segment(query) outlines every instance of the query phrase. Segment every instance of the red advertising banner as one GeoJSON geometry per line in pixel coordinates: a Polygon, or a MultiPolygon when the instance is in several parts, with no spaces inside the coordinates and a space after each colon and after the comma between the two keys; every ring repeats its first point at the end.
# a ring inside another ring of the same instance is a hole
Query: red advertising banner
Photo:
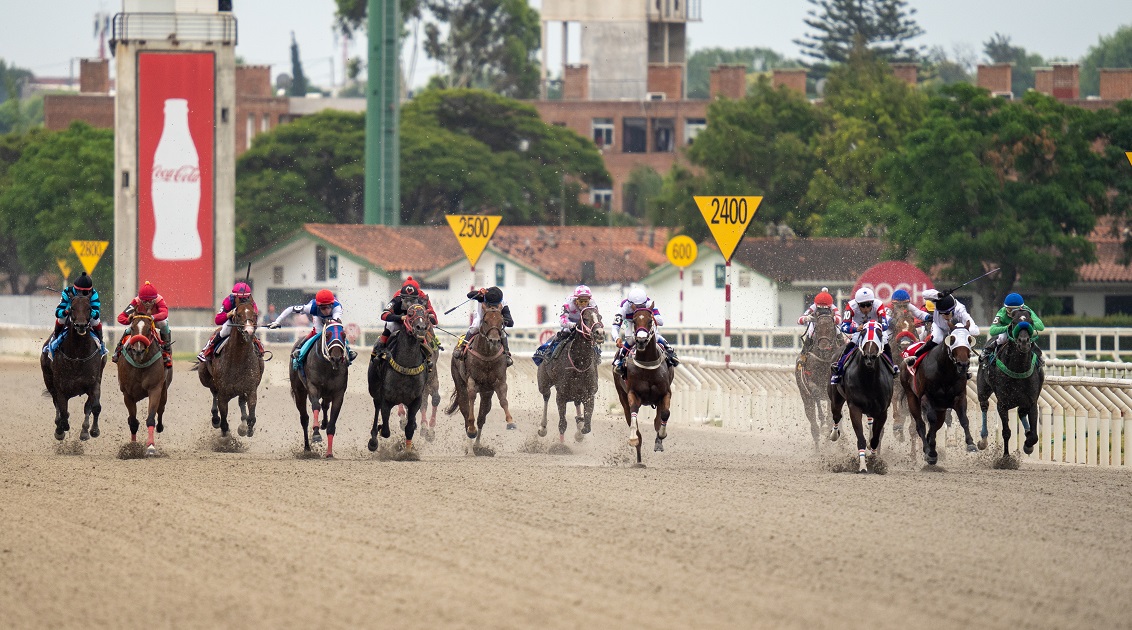
{"type": "Polygon", "coordinates": [[[214,283],[213,192],[215,100],[214,89],[214,57],[212,53],[154,53],[138,54],[138,285],[150,281],[163,296],[170,308],[212,308],[214,283]]]}
{"type": "Polygon", "coordinates": [[[864,272],[853,288],[853,292],[862,287],[871,288],[878,299],[885,303],[890,303],[892,294],[897,290],[904,289],[909,293],[912,302],[918,306],[923,304],[922,292],[935,287],[932,281],[923,271],[911,264],[900,261],[889,261],[875,265],[864,272]]]}

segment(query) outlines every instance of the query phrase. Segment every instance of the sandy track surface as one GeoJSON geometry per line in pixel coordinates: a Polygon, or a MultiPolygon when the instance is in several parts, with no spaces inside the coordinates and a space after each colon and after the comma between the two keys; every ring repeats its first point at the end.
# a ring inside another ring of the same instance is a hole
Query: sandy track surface
{"type": "MultiPolygon", "coordinates": [[[[925,472],[891,439],[883,450],[887,475],[861,475],[833,472],[854,458],[844,441],[814,454],[804,418],[759,419],[760,430],[745,434],[673,421],[665,453],[646,452],[644,469],[631,468],[623,421],[608,411],[610,400],[605,390],[591,436],[565,456],[546,453],[552,438],[535,438],[541,404],[527,367],[516,373],[527,389],[511,394],[519,431],[506,431],[497,407],[484,432],[495,458],[466,456],[461,421],[440,415],[435,443],[417,439],[421,462],[384,461],[364,450],[372,416],[363,363],[354,368],[333,461],[301,458],[297,414],[276,361],[262,390],[257,432],[238,454],[221,452],[208,419],[209,398],[193,374],[178,366],[158,458],[123,461],[117,454],[129,437],[115,375],[106,374],[102,437],[79,444],[76,430],[61,444],[52,439],[53,413],[34,362],[5,359],[0,366],[9,409],[0,446],[0,622],[3,627],[386,627],[911,628],[1127,628],[1132,621],[1132,476],[1126,471],[1023,463],[1020,470],[993,470],[988,456],[945,452],[941,472],[925,472]]],[[[81,425],[81,405],[72,400],[72,427],[81,425]]]]}

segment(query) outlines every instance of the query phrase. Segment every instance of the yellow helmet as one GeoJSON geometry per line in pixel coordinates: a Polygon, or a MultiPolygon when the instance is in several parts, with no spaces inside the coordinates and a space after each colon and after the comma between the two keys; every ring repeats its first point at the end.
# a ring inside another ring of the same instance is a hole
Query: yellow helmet
{"type": "Polygon", "coordinates": [[[925,310],[930,313],[934,313],[935,309],[935,303],[930,300],[925,300],[925,310]]]}

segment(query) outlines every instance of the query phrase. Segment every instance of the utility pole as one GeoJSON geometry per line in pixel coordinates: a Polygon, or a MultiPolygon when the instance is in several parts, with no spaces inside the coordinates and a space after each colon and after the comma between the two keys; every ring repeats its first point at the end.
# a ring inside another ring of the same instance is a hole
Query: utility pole
{"type": "Polygon", "coordinates": [[[368,40],[366,137],[365,144],[365,224],[396,226],[400,224],[399,169],[399,104],[400,100],[399,41],[401,23],[398,0],[368,0],[367,36],[368,40]]]}

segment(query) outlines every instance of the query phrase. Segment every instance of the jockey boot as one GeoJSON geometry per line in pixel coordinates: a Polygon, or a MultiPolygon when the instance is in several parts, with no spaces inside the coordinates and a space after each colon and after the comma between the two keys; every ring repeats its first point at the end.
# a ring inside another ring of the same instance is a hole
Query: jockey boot
{"type": "Polygon", "coordinates": [[[505,333],[502,337],[502,343],[504,351],[507,361],[507,367],[513,366],[513,361],[511,353],[509,349],[508,338],[505,333]]]}
{"type": "Polygon", "coordinates": [[[626,364],[627,346],[622,346],[617,349],[614,356],[613,365],[615,372],[623,378],[626,376],[626,364]]]}
{"type": "Polygon", "coordinates": [[[108,352],[104,340],[103,333],[103,329],[101,323],[93,328],[95,334],[99,342],[100,346],[101,353],[104,357],[108,352]]]}
{"type": "Polygon", "coordinates": [[[164,361],[164,366],[167,370],[172,368],[171,350],[171,343],[163,343],[161,346],[162,353],[162,357],[164,361]]]}
{"type": "Polygon", "coordinates": [[[388,334],[382,334],[379,339],[375,344],[371,354],[371,358],[379,358],[384,359],[386,354],[385,351],[389,338],[388,334]]]}
{"type": "Polygon", "coordinates": [[[57,319],[56,321],[53,332],[49,338],[44,348],[43,352],[50,354],[50,349],[51,345],[59,336],[65,327],[65,323],[60,323],[57,319]]]}
{"type": "Polygon", "coordinates": [[[595,365],[601,365],[601,346],[597,345],[599,346],[594,346],[595,356],[595,365]]]}
{"type": "Polygon", "coordinates": [[[857,345],[853,342],[849,342],[845,347],[838,361],[834,362],[831,367],[831,376],[830,385],[839,385],[844,372],[844,365],[853,350],[857,345]]]}
{"type": "Polygon", "coordinates": [[[201,363],[205,362],[210,358],[219,342],[220,336],[218,333],[214,333],[206,343],[205,347],[197,354],[197,361],[201,363]]]}
{"type": "Polygon", "coordinates": [[[997,348],[997,338],[992,337],[984,347],[980,357],[980,363],[988,363],[994,360],[997,348]]]}
{"type": "Polygon", "coordinates": [[[882,352],[884,356],[888,358],[890,368],[892,369],[894,377],[895,376],[899,375],[899,368],[893,360],[891,354],[890,346],[886,344],[883,348],[882,352]]]}
{"type": "Polygon", "coordinates": [[[674,367],[679,365],[679,361],[676,356],[674,349],[666,344],[665,343],[664,348],[666,354],[666,358],[668,365],[674,367]]]}
{"type": "Polygon", "coordinates": [[[115,351],[112,357],[112,362],[117,363],[119,358],[120,358],[123,345],[128,335],[128,332],[122,336],[117,344],[115,351]]]}
{"type": "Polygon", "coordinates": [[[351,363],[356,359],[357,355],[355,351],[352,348],[348,347],[346,349],[347,351],[348,359],[351,363]]]}
{"type": "Polygon", "coordinates": [[[911,366],[922,356],[938,345],[933,340],[929,339],[917,351],[913,356],[905,359],[906,365],[911,366]]]}

